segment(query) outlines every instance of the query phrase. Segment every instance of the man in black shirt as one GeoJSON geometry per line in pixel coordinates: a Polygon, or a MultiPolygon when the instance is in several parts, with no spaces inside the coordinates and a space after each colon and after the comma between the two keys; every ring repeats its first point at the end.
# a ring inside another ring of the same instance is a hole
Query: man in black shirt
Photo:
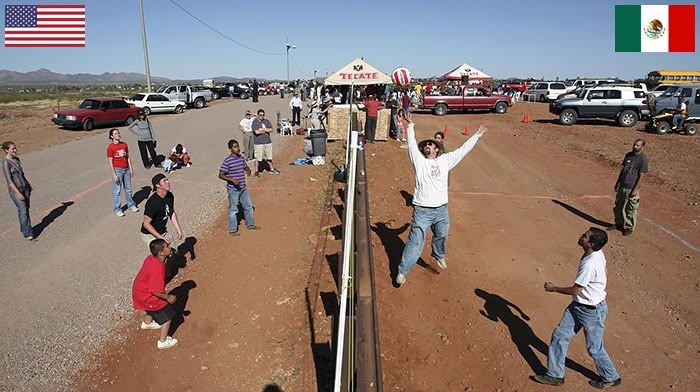
{"type": "Polygon", "coordinates": [[[648,159],[642,152],[645,145],[645,141],[641,139],[637,139],[633,145],[632,151],[627,153],[622,163],[623,167],[615,184],[614,189],[617,193],[614,210],[615,218],[615,226],[610,228],[616,228],[623,232],[624,237],[632,234],[635,228],[640,199],[639,194],[639,190],[641,182],[642,174],[648,172],[648,159]]]}
{"type": "Polygon", "coordinates": [[[148,244],[155,239],[163,239],[168,242],[173,250],[177,252],[177,245],[183,238],[183,234],[179,224],[178,218],[174,208],[174,197],[170,190],[170,184],[168,179],[164,174],[160,173],[151,178],[154,192],[145,204],[143,222],[141,228],[141,235],[144,242],[148,244]],[[177,238],[174,238],[171,234],[167,232],[167,223],[169,217],[177,231],[177,238]]]}

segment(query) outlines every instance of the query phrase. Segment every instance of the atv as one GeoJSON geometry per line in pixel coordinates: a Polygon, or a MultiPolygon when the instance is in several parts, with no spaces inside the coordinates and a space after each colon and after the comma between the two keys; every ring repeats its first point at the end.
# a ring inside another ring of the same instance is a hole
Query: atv
{"type": "Polygon", "coordinates": [[[678,133],[683,132],[687,135],[694,135],[697,130],[697,123],[700,118],[694,117],[688,117],[683,121],[682,121],[680,126],[676,129],[672,128],[674,112],[674,109],[665,109],[650,119],[646,125],[646,129],[651,132],[655,132],[658,134],[666,134],[670,132],[676,132],[678,133]]]}

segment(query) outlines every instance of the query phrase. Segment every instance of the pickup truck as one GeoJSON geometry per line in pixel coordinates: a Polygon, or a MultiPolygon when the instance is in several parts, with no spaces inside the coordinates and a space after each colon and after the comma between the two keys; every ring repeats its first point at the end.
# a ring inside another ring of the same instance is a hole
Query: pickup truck
{"type": "Polygon", "coordinates": [[[207,89],[199,89],[191,86],[183,85],[173,85],[169,86],[164,86],[158,89],[156,92],[164,95],[172,100],[184,101],[188,106],[200,109],[204,107],[206,103],[212,101],[212,91],[207,89]]]}
{"type": "Polygon", "coordinates": [[[506,113],[509,106],[512,106],[512,99],[506,95],[492,94],[487,90],[480,87],[466,86],[463,90],[463,95],[423,95],[418,104],[418,109],[431,109],[435,115],[441,116],[447,114],[448,110],[492,110],[498,114],[506,113]]]}

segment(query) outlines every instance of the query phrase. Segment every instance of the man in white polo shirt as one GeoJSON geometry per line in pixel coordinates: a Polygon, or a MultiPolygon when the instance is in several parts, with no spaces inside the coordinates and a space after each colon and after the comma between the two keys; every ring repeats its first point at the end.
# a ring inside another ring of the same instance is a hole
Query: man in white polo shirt
{"type": "Polygon", "coordinates": [[[576,278],[573,285],[569,287],[558,287],[549,282],[544,282],[544,289],[548,292],[555,292],[572,296],[572,303],[565,309],[563,317],[553,333],[549,348],[546,374],[534,376],[534,380],[543,384],[558,386],[564,384],[564,375],[566,354],[570,340],[582,327],[585,335],[587,350],[593,359],[600,376],[599,380],[590,380],[588,384],[599,389],[607,389],[621,384],[621,379],[603,345],[604,325],[607,314],[606,291],[607,280],[606,273],[606,259],[601,249],[608,241],[607,233],[603,230],[592,227],[578,239],[578,245],[582,247],[583,251],[576,278]]]}

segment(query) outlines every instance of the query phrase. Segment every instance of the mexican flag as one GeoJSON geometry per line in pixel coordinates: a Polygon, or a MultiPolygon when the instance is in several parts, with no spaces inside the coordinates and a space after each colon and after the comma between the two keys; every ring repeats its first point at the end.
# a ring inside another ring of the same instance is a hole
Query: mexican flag
{"type": "Polygon", "coordinates": [[[615,5],[615,52],[695,52],[695,5],[615,5]]]}

